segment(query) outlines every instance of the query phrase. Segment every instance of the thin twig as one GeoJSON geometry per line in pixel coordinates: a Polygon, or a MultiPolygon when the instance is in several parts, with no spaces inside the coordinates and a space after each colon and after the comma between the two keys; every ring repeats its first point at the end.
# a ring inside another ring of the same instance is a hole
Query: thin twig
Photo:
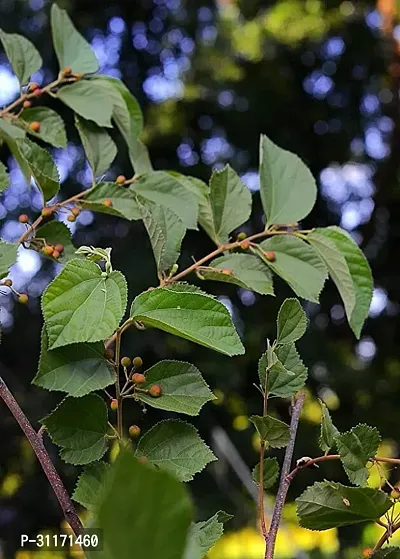
{"type": "Polygon", "coordinates": [[[121,329],[118,329],[116,333],[115,363],[115,368],[116,378],[115,382],[116,390],[116,395],[118,403],[117,414],[117,429],[118,435],[121,440],[122,436],[122,404],[123,400],[121,396],[119,375],[120,359],[121,332],[121,329]]]}
{"type": "Polygon", "coordinates": [[[71,527],[76,536],[83,534],[83,527],[73,504],[58,473],[55,468],[44,446],[41,436],[35,431],[27,418],[12,394],[0,376],[0,397],[7,406],[29,441],[58,500],[63,511],[64,517],[71,527]]]}

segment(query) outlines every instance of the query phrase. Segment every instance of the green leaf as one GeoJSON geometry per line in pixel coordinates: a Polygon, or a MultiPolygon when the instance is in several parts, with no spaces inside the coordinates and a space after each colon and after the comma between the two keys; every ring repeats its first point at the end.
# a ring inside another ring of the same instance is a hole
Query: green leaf
{"type": "Polygon", "coordinates": [[[65,224],[57,221],[52,221],[37,229],[36,234],[37,238],[42,238],[46,240],[47,244],[51,245],[62,244],[64,248],[64,250],[56,262],[63,264],[72,259],[78,257],[75,253],[76,249],[72,242],[70,230],[65,224]]]}
{"type": "Polygon", "coordinates": [[[91,80],[82,80],[62,87],[57,93],[57,97],[79,115],[88,120],[93,121],[100,127],[112,127],[111,120],[114,108],[115,96],[108,94],[113,93],[111,89],[99,84],[96,88],[91,80]]]}
{"type": "Polygon", "coordinates": [[[379,550],[375,553],[372,555],[373,559],[400,559],[400,547],[386,547],[384,548],[379,550]]]}
{"type": "Polygon", "coordinates": [[[244,353],[244,348],[236,331],[229,313],[224,305],[210,296],[200,292],[188,292],[176,284],[173,289],[165,288],[159,288],[141,294],[133,301],[131,309],[131,318],[140,322],[149,327],[155,327],[175,335],[189,340],[214,350],[231,356],[244,353]]]}
{"type": "Polygon", "coordinates": [[[117,149],[114,142],[106,131],[98,126],[94,123],[81,117],[75,116],[75,124],[79,134],[83,147],[94,177],[98,177],[106,173],[109,169],[117,154],[117,149]]]}
{"type": "Polygon", "coordinates": [[[0,279],[6,277],[9,272],[9,268],[16,262],[19,244],[17,243],[8,243],[0,239],[0,279]]]}
{"type": "Polygon", "coordinates": [[[140,176],[146,173],[153,171],[153,168],[148,150],[146,146],[139,138],[135,140],[131,141],[130,154],[130,159],[136,175],[140,176]]]}
{"type": "Polygon", "coordinates": [[[228,164],[220,171],[214,171],[210,180],[210,191],[209,200],[211,211],[208,212],[209,216],[205,222],[210,222],[212,214],[212,233],[211,238],[218,244],[228,241],[231,232],[249,219],[251,213],[252,201],[252,197],[250,191],[242,182],[238,176],[228,164]]]}
{"type": "Polygon", "coordinates": [[[293,298],[294,299],[286,299],[281,306],[278,314],[277,323],[277,344],[286,344],[294,342],[301,338],[304,334],[307,328],[307,317],[299,301],[293,298]]]}
{"type": "MultiPolygon", "coordinates": [[[[139,463],[129,452],[122,452],[107,476],[107,483],[93,524],[102,532],[106,559],[180,559],[184,553],[191,517],[191,500],[185,486],[165,472],[155,470],[139,463]],[[155,523],[155,518],[161,520],[155,523]]],[[[96,550],[89,556],[95,558],[99,555],[96,550]]]]}
{"type": "MultiPolygon", "coordinates": [[[[274,272],[287,282],[299,297],[318,303],[320,293],[327,277],[327,272],[326,267],[316,251],[309,245],[302,240],[293,236],[286,235],[284,236],[274,236],[260,244],[261,249],[266,252],[273,251],[276,258],[274,262],[264,259],[274,272]]],[[[262,258],[264,256],[258,252],[262,258]]]]}
{"type": "Polygon", "coordinates": [[[82,204],[82,208],[130,220],[137,220],[141,218],[140,209],[135,195],[131,189],[120,186],[110,182],[99,182],[96,186],[85,198],[82,204]],[[111,200],[113,206],[107,206],[103,204],[105,199],[111,200]]]}
{"type": "Polygon", "coordinates": [[[58,171],[54,162],[48,151],[40,147],[35,143],[26,139],[23,141],[18,141],[18,148],[20,153],[30,170],[31,175],[34,179],[37,186],[42,193],[45,201],[46,202],[53,198],[58,192],[60,185],[58,171]]]}
{"type": "Polygon", "coordinates": [[[391,508],[392,503],[384,492],[376,489],[347,487],[337,483],[325,481],[315,483],[304,491],[301,496],[296,499],[297,505],[297,513],[300,519],[300,526],[313,530],[324,530],[367,521],[375,521],[391,508]]]}
{"type": "Polygon", "coordinates": [[[118,326],[125,311],[127,299],[127,289],[125,277],[119,271],[114,271],[107,277],[103,277],[100,267],[96,264],[88,260],[74,259],[67,263],[61,272],[47,287],[42,297],[42,307],[47,332],[49,339],[50,349],[76,343],[101,341],[111,336],[118,326]]]}
{"type": "Polygon", "coordinates": [[[77,31],[66,11],[61,9],[54,3],[51,8],[51,26],[54,49],[56,53],[61,71],[66,67],[70,67],[73,73],[82,73],[84,74],[97,72],[99,68],[98,61],[91,47],[81,34],[77,31]]]}
{"type": "MultiPolygon", "coordinates": [[[[288,398],[296,394],[305,383],[307,376],[307,369],[302,362],[293,343],[280,346],[273,352],[276,362],[269,368],[268,375],[267,391],[269,395],[274,395],[283,398],[288,398]],[[287,368],[288,366],[292,369],[287,368]]],[[[268,350],[262,356],[259,362],[258,369],[261,387],[264,388],[265,384],[265,376],[268,363],[268,350]]]]}
{"type": "Polygon", "coordinates": [[[351,318],[356,302],[356,297],[354,284],[351,276],[350,271],[344,256],[332,240],[322,233],[324,229],[317,229],[307,236],[307,239],[324,261],[328,269],[329,273],[337,288],[343,301],[347,316],[351,318]]]}
{"type": "Polygon", "coordinates": [[[262,440],[266,442],[270,447],[277,448],[281,448],[286,446],[290,439],[290,435],[289,426],[283,422],[271,416],[260,416],[253,415],[249,419],[254,425],[262,440]]]}
{"type": "Polygon", "coordinates": [[[191,425],[178,420],[168,420],[159,422],[148,431],[139,441],[136,451],[138,457],[145,456],[151,464],[168,471],[175,476],[181,481],[188,481],[192,480],[194,475],[202,471],[206,465],[217,459],[208,447],[199,436],[196,429],[191,425]]]}
{"type": "Polygon", "coordinates": [[[9,177],[7,173],[7,170],[4,164],[0,162],[0,193],[7,189],[10,185],[10,182],[9,177]]]}
{"type": "Polygon", "coordinates": [[[335,438],[339,435],[339,431],[334,425],[331,418],[327,407],[325,403],[319,400],[321,407],[321,430],[319,440],[319,446],[323,452],[327,452],[334,446],[335,442],[335,438]]]}
{"type": "Polygon", "coordinates": [[[107,448],[106,434],[107,430],[107,408],[102,398],[94,394],[90,394],[79,398],[66,397],[53,412],[41,420],[53,442],[62,448],[61,457],[64,461],[76,465],[83,465],[100,459],[104,454],[107,448]]]}
{"type": "Polygon", "coordinates": [[[169,270],[176,262],[180,256],[181,244],[186,232],[186,228],[180,218],[167,207],[156,204],[138,196],[137,198],[143,221],[149,236],[156,262],[158,272],[164,272],[169,270]]]}
{"type": "Polygon", "coordinates": [[[108,463],[100,461],[87,465],[79,478],[77,484],[72,496],[72,499],[79,503],[91,512],[95,512],[101,499],[105,486],[107,478],[105,477],[110,473],[111,467],[108,463]]]}
{"type": "Polygon", "coordinates": [[[45,107],[26,108],[22,113],[20,117],[25,123],[40,122],[40,132],[35,132],[29,129],[28,132],[32,135],[58,148],[65,148],[67,145],[67,138],[63,119],[52,109],[45,107]]]}
{"type": "Polygon", "coordinates": [[[375,457],[381,440],[378,430],[363,424],[353,428],[348,432],[337,435],[335,440],[342,463],[350,481],[356,485],[365,485],[369,476],[369,472],[366,466],[367,462],[375,457]]]}
{"type": "Polygon", "coordinates": [[[199,267],[198,271],[204,279],[231,283],[264,295],[274,295],[271,271],[268,267],[256,257],[248,254],[242,254],[232,253],[216,259],[212,261],[208,267],[199,267]],[[222,270],[231,270],[231,274],[224,273],[222,270]]]}
{"type": "Polygon", "coordinates": [[[226,517],[233,518],[220,510],[212,517],[205,521],[192,524],[189,531],[187,544],[184,556],[184,559],[203,559],[211,548],[220,538],[223,534],[223,525],[226,520],[226,517]]]}
{"type": "MultiPolygon", "coordinates": [[[[4,118],[0,118],[0,134],[6,141],[9,139],[15,140],[24,139],[26,135],[25,130],[19,127],[12,124],[10,119],[4,118]]],[[[16,119],[14,122],[18,122],[16,119]]]]}
{"type": "Polygon", "coordinates": [[[29,82],[31,75],[41,68],[43,62],[39,53],[33,44],[23,36],[16,34],[6,33],[0,29],[0,38],[7,56],[21,85],[25,85],[29,82]]]}
{"type": "MultiPolygon", "coordinates": [[[[263,464],[263,485],[264,489],[268,489],[274,485],[278,477],[279,473],[279,466],[276,458],[265,458],[263,464]]],[[[260,479],[260,465],[261,464],[257,463],[253,470],[252,475],[253,479],[257,485],[259,485],[260,479]]]]}
{"type": "Polygon", "coordinates": [[[141,401],[155,408],[161,409],[173,412],[182,413],[194,416],[198,414],[205,403],[215,399],[214,395],[210,390],[203,378],[199,370],[193,365],[189,363],[169,360],[165,360],[158,363],[145,372],[146,382],[142,387],[144,390],[155,384],[160,385],[162,390],[160,397],[154,398],[140,391],[137,395],[141,401]]]}
{"type": "Polygon", "coordinates": [[[295,223],[306,217],[312,210],[316,200],[317,190],[315,180],[307,167],[298,156],[277,146],[268,138],[262,135],[260,141],[260,190],[262,203],[267,219],[267,227],[273,224],[288,224],[295,223]]]}
{"type": "Polygon", "coordinates": [[[33,384],[49,390],[62,391],[73,397],[80,397],[96,390],[100,390],[114,383],[115,379],[114,369],[104,357],[104,344],[101,342],[89,344],[85,343],[71,345],[49,351],[47,335],[44,327],[42,331],[41,351],[37,375],[33,380],[33,384]]]}
{"type": "Polygon", "coordinates": [[[348,266],[353,283],[356,298],[355,305],[349,317],[348,315],[350,326],[358,339],[360,336],[361,330],[368,314],[372,298],[373,286],[373,280],[370,267],[363,253],[349,234],[341,228],[332,226],[324,229],[315,230],[320,234],[334,242],[337,248],[344,257],[348,266]]]}
{"type": "Polygon", "coordinates": [[[7,144],[9,148],[11,153],[20,167],[23,174],[27,182],[30,183],[31,177],[31,173],[28,165],[24,158],[21,154],[18,148],[16,140],[24,139],[26,135],[24,130],[17,126],[10,124],[10,119],[0,118],[0,140],[3,139],[7,144]]]}

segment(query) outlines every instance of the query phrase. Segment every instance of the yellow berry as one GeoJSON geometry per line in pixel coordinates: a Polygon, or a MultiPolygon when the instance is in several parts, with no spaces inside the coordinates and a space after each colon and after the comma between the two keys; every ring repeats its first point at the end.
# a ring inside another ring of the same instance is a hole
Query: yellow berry
{"type": "Polygon", "coordinates": [[[70,222],[74,222],[76,221],[76,217],[73,215],[71,214],[67,216],[67,220],[70,222]]]}
{"type": "Polygon", "coordinates": [[[18,298],[18,302],[21,304],[26,304],[28,301],[29,300],[28,295],[24,294],[20,294],[18,298]]]}
{"type": "Polygon", "coordinates": [[[126,179],[127,178],[123,175],[119,175],[116,180],[115,182],[120,185],[124,183],[125,183],[126,179]]]}
{"type": "Polygon", "coordinates": [[[129,428],[129,435],[133,438],[137,438],[140,436],[141,430],[137,425],[131,425],[129,428]]]}
{"type": "Polygon", "coordinates": [[[46,218],[52,216],[53,212],[53,210],[52,209],[48,207],[44,207],[42,210],[41,215],[46,218]]]}

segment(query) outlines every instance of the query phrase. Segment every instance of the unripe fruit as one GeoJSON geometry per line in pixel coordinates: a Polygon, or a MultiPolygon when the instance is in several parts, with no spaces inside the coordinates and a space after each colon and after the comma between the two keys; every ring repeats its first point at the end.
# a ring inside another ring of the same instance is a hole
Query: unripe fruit
{"type": "Polygon", "coordinates": [[[20,223],[24,223],[25,224],[29,222],[29,219],[27,215],[25,214],[21,214],[18,219],[20,223]]]}
{"type": "Polygon", "coordinates": [[[225,269],[224,270],[223,268],[222,273],[228,275],[233,275],[233,273],[231,269],[227,268],[225,269]]]}
{"type": "Polygon", "coordinates": [[[38,97],[42,95],[42,90],[39,88],[38,88],[33,91],[33,95],[36,97],[38,97]]]}
{"type": "Polygon", "coordinates": [[[127,178],[123,175],[119,175],[116,180],[115,182],[120,185],[124,183],[125,183],[126,179],[127,178]]]}
{"type": "Polygon", "coordinates": [[[159,397],[161,394],[161,389],[160,385],[154,385],[150,387],[149,392],[150,395],[155,398],[159,397]]]}
{"type": "Polygon", "coordinates": [[[146,380],[145,376],[141,373],[134,373],[131,378],[131,379],[134,384],[139,384],[137,385],[143,384],[147,381],[146,380]]]}
{"type": "Polygon", "coordinates": [[[72,215],[77,216],[80,214],[81,210],[79,208],[75,207],[71,209],[71,211],[72,215]]]}
{"type": "Polygon", "coordinates": [[[64,68],[62,72],[65,75],[63,76],[67,76],[71,74],[72,72],[72,70],[70,66],[68,66],[64,68]]]}
{"type": "Polygon", "coordinates": [[[129,367],[131,364],[131,359],[128,357],[123,357],[121,360],[121,365],[125,368],[129,367]]]}
{"type": "Polygon", "coordinates": [[[110,207],[112,206],[112,200],[108,199],[107,199],[103,201],[103,205],[110,207]]]}
{"type": "Polygon", "coordinates": [[[249,249],[250,245],[250,241],[246,239],[240,242],[240,248],[244,250],[245,250],[249,249]]]}
{"type": "Polygon", "coordinates": [[[12,281],[11,279],[7,279],[3,281],[3,285],[7,287],[11,287],[12,285],[12,281]]]}
{"type": "Polygon", "coordinates": [[[237,240],[240,241],[245,240],[247,236],[245,232],[239,232],[237,236],[237,240]]]}
{"type": "Polygon", "coordinates": [[[47,256],[54,256],[54,248],[51,246],[45,246],[42,250],[43,253],[47,256]]]}
{"type": "Polygon", "coordinates": [[[57,251],[61,254],[64,252],[64,246],[61,244],[56,244],[54,248],[57,251]]]}
{"type": "Polygon", "coordinates": [[[33,82],[29,84],[28,89],[28,90],[33,92],[34,91],[38,89],[39,87],[39,85],[37,83],[33,82]]]}
{"type": "Polygon", "coordinates": [[[114,351],[111,349],[106,349],[104,353],[104,356],[105,358],[110,360],[114,358],[114,351]]]}
{"type": "Polygon", "coordinates": [[[137,425],[131,425],[129,428],[129,435],[133,438],[137,438],[140,436],[141,430],[137,425]]]}
{"type": "Polygon", "coordinates": [[[73,215],[71,214],[67,216],[67,220],[70,222],[74,222],[76,221],[76,217],[73,215]]]}
{"type": "Polygon", "coordinates": [[[18,302],[21,304],[26,304],[28,301],[28,295],[24,294],[20,294],[18,298],[18,302]]]}
{"type": "Polygon", "coordinates": [[[29,124],[29,129],[34,132],[39,132],[41,127],[40,122],[36,121],[34,121],[29,124]]]}
{"type": "Polygon", "coordinates": [[[53,258],[58,259],[60,256],[60,252],[56,250],[54,250],[53,255],[52,254],[53,258]]]}
{"type": "Polygon", "coordinates": [[[111,410],[116,411],[118,408],[118,400],[116,399],[112,399],[110,405],[111,410]]]}
{"type": "Polygon", "coordinates": [[[41,212],[42,217],[48,218],[46,217],[51,217],[53,213],[53,211],[52,209],[48,207],[44,207],[41,212]]]}
{"type": "Polygon", "coordinates": [[[27,100],[23,102],[23,108],[26,109],[31,107],[32,105],[31,101],[27,100]]]}
{"type": "Polygon", "coordinates": [[[391,492],[390,496],[395,499],[400,499],[400,488],[396,487],[395,486],[391,492]]]}
{"type": "Polygon", "coordinates": [[[143,361],[141,357],[137,356],[138,357],[134,357],[132,362],[134,367],[137,368],[138,368],[143,365],[143,361]]]}
{"type": "Polygon", "coordinates": [[[268,252],[264,252],[265,257],[268,261],[273,262],[277,259],[276,258],[275,252],[271,251],[266,251],[268,252]]]}
{"type": "Polygon", "coordinates": [[[368,547],[369,548],[364,548],[362,552],[362,557],[365,558],[370,558],[372,554],[373,551],[372,548],[368,547]]]}

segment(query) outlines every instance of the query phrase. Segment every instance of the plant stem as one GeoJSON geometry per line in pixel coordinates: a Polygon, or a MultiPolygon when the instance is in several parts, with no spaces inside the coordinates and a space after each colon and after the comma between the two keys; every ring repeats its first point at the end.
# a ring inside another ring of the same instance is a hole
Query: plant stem
{"type": "Polygon", "coordinates": [[[71,527],[76,536],[83,534],[83,527],[73,504],[58,473],[55,468],[44,446],[41,435],[43,433],[39,430],[40,435],[35,431],[12,394],[0,376],[0,397],[7,406],[29,441],[58,500],[63,511],[64,517],[71,527]]]}
{"type": "Polygon", "coordinates": [[[122,418],[122,404],[123,400],[121,396],[120,383],[119,375],[120,359],[121,330],[120,327],[116,333],[115,363],[115,367],[116,379],[115,383],[116,389],[116,395],[118,403],[117,414],[117,429],[118,435],[121,440],[122,437],[122,425],[123,427],[122,418]]]}
{"type": "Polygon", "coordinates": [[[286,449],[280,480],[279,487],[273,511],[271,523],[267,538],[265,554],[265,559],[273,559],[276,539],[285,501],[290,484],[288,477],[292,460],[300,414],[305,398],[305,394],[303,393],[298,395],[292,407],[292,414],[290,426],[290,439],[286,449]]]}
{"type": "MultiPolygon", "coordinates": [[[[267,540],[267,531],[265,518],[264,495],[264,487],[263,483],[264,469],[265,443],[265,441],[261,440],[260,449],[260,461],[259,470],[260,474],[259,479],[259,510],[262,533],[266,542],[267,540]]],[[[267,367],[264,386],[263,399],[263,417],[267,416],[268,396],[267,386],[268,384],[268,376],[269,370],[267,367]]]]}

